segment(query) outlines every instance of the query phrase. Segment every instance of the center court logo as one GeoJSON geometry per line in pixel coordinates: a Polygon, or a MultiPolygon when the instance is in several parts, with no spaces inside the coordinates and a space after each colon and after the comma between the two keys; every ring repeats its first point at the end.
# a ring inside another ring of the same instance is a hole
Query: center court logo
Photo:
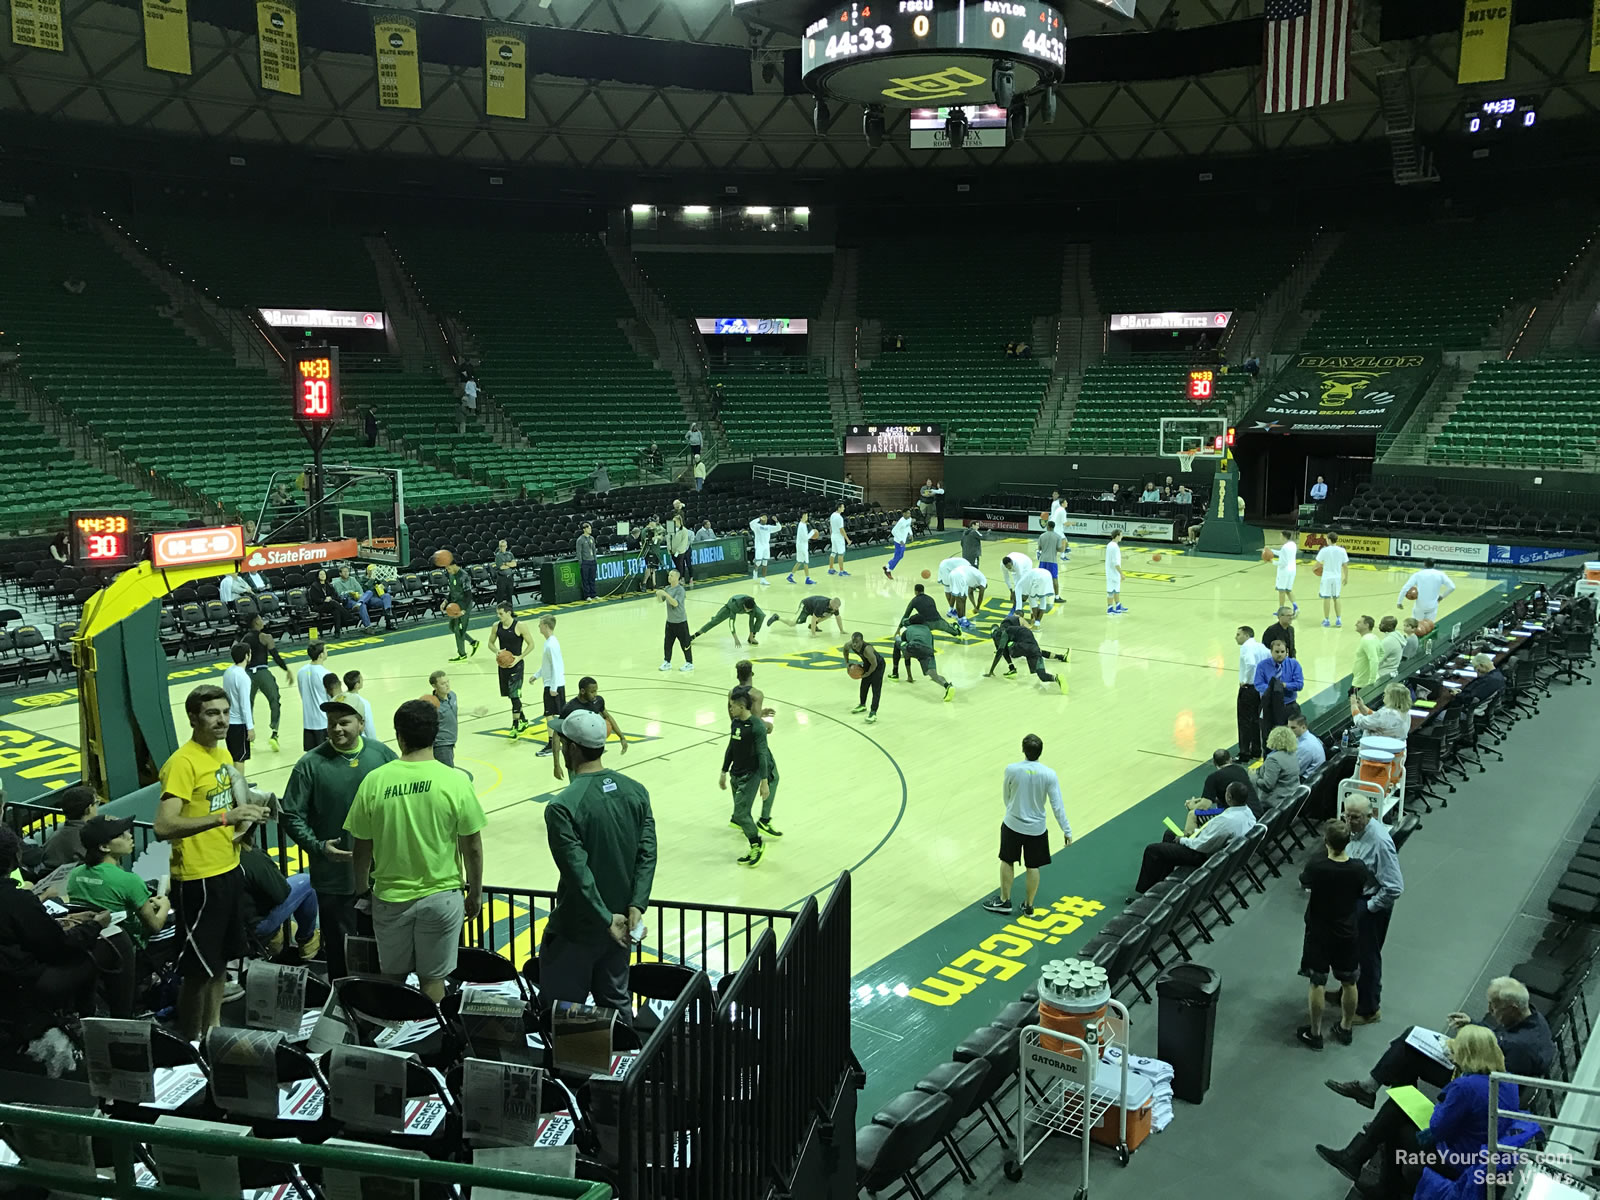
{"type": "Polygon", "coordinates": [[[896,86],[884,88],[882,94],[885,98],[905,103],[912,103],[961,98],[989,85],[989,80],[957,66],[951,66],[942,70],[911,77],[891,78],[890,83],[896,86]]]}

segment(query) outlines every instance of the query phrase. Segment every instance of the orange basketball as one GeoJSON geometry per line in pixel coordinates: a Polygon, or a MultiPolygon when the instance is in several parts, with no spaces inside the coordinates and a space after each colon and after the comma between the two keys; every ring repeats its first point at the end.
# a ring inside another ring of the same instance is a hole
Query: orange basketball
{"type": "Polygon", "coordinates": [[[1431,633],[1435,628],[1435,622],[1427,619],[1420,619],[1418,623],[1418,636],[1425,636],[1431,633]]]}
{"type": "Polygon", "coordinates": [[[859,664],[853,663],[848,666],[847,670],[850,677],[855,680],[861,679],[865,673],[864,668],[859,664]]]}
{"type": "Polygon", "coordinates": [[[1418,589],[1414,586],[1405,591],[1405,598],[1414,601],[1418,598],[1418,589]]]}
{"type": "Polygon", "coordinates": [[[1324,572],[1324,566],[1320,563],[1316,563],[1313,568],[1313,573],[1317,576],[1322,576],[1324,572]]]}
{"type": "Polygon", "coordinates": [[[1162,561],[1162,554],[1158,552],[1152,554],[1150,561],[1153,563],[1162,561]]]}
{"type": "Polygon", "coordinates": [[[1273,562],[1276,556],[1272,550],[1264,547],[1261,551],[1261,562],[1273,562]]]}
{"type": "Polygon", "coordinates": [[[447,616],[453,619],[461,616],[463,612],[462,606],[454,602],[450,602],[445,606],[444,611],[447,616]]]}
{"type": "Polygon", "coordinates": [[[923,579],[927,579],[931,578],[931,571],[927,569],[923,569],[921,572],[921,576],[923,579]]]}
{"type": "Polygon", "coordinates": [[[420,699],[428,702],[437,708],[440,707],[441,702],[438,696],[431,691],[422,695],[420,699]]]}
{"type": "Polygon", "coordinates": [[[504,668],[509,668],[515,663],[516,657],[509,649],[500,649],[496,656],[496,660],[499,667],[504,668]]]}
{"type": "Polygon", "coordinates": [[[451,564],[454,560],[453,553],[447,549],[440,549],[435,552],[432,557],[432,561],[436,567],[443,568],[451,564]]]}
{"type": "Polygon", "coordinates": [[[268,633],[262,633],[259,640],[262,647],[269,652],[273,650],[277,644],[274,636],[268,633]]]}

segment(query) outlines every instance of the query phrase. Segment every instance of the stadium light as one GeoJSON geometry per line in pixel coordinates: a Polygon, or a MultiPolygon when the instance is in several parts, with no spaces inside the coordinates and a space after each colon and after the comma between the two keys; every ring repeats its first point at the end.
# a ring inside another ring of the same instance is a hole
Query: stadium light
{"type": "Polygon", "coordinates": [[[1057,114],[1057,98],[1054,88],[1050,87],[1045,90],[1040,107],[1040,116],[1045,122],[1053,124],[1056,120],[1057,114]]]}
{"type": "Polygon", "coordinates": [[[770,213],[770,207],[764,206],[749,206],[744,209],[745,215],[756,216],[764,216],[770,213]]]}
{"type": "Polygon", "coordinates": [[[1007,113],[1009,137],[1013,141],[1019,142],[1025,139],[1029,120],[1029,111],[1025,100],[1018,100],[1011,105],[1007,113]]]}
{"type": "Polygon", "coordinates": [[[685,206],[682,213],[686,216],[706,216],[710,214],[711,210],[710,206],[700,205],[685,206]]]}
{"type": "Polygon", "coordinates": [[[824,99],[818,95],[814,102],[813,122],[814,132],[819,136],[825,136],[827,131],[831,115],[824,99]]]}
{"type": "Polygon", "coordinates": [[[954,149],[962,149],[969,127],[969,122],[964,109],[960,108],[952,108],[945,122],[945,131],[950,146],[954,149]]]}
{"type": "Polygon", "coordinates": [[[649,214],[655,210],[652,205],[644,204],[634,204],[630,206],[630,210],[633,214],[640,215],[649,214]]]}
{"type": "Polygon", "coordinates": [[[992,85],[995,103],[1002,107],[1009,107],[1014,96],[1014,63],[1007,59],[997,59],[994,64],[992,76],[992,85]]]}
{"type": "Polygon", "coordinates": [[[885,134],[885,118],[883,106],[878,104],[869,104],[864,111],[863,120],[863,133],[870,147],[876,148],[882,145],[885,134]]]}
{"type": "Polygon", "coordinates": [[[792,213],[797,216],[810,216],[810,207],[802,206],[792,208],[792,213]]]}

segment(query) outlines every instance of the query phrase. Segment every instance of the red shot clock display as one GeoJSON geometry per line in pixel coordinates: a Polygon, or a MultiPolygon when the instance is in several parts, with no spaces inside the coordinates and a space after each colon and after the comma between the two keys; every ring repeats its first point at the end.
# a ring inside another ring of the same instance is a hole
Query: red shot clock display
{"type": "Polygon", "coordinates": [[[1201,403],[1212,400],[1214,389],[1214,371],[1209,369],[1191,369],[1188,374],[1188,399],[1201,403]]]}
{"type": "Polygon", "coordinates": [[[132,515],[128,510],[72,510],[68,515],[69,526],[68,537],[69,560],[72,564],[86,567],[125,568],[140,560],[142,549],[132,515]]]}
{"type": "Polygon", "coordinates": [[[340,403],[339,363],[337,347],[304,347],[296,350],[291,365],[296,420],[329,425],[338,418],[340,403]]]}

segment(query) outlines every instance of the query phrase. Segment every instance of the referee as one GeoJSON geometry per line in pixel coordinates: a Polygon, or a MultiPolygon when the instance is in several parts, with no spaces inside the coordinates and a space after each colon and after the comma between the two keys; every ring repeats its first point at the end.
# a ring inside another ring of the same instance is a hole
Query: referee
{"type": "Polygon", "coordinates": [[[724,621],[728,622],[732,635],[737,643],[737,625],[740,615],[745,616],[748,621],[747,645],[758,645],[756,635],[766,615],[757,605],[753,597],[746,595],[734,595],[729,598],[710,620],[691,636],[691,642],[724,621]]]}

